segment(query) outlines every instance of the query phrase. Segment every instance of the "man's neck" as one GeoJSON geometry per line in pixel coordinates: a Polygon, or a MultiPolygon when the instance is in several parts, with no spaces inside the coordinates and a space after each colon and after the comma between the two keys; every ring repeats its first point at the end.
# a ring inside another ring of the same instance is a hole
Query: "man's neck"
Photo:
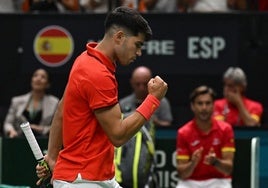
{"type": "Polygon", "coordinates": [[[212,123],[209,119],[209,121],[204,121],[196,120],[196,123],[199,130],[205,133],[209,133],[212,127],[212,123]]]}

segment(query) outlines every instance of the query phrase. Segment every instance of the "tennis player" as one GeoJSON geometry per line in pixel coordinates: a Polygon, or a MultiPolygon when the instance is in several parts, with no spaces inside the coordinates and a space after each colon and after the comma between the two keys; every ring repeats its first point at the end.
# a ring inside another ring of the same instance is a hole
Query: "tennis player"
{"type": "MultiPolygon", "coordinates": [[[[54,188],[66,187],[70,188],[75,187],[83,188],[94,187],[100,187],[115,188],[120,187],[114,178],[115,174],[114,169],[114,148],[122,145],[135,135],[144,123],[148,120],[158,107],[161,99],[165,96],[167,89],[167,84],[158,76],[151,79],[148,84],[148,88],[149,94],[143,103],[137,108],[136,112],[125,119],[121,119],[121,111],[118,102],[118,98],[117,81],[115,77],[116,65],[118,63],[124,66],[133,62],[136,58],[142,54],[141,50],[143,43],[151,38],[152,32],[150,27],[147,22],[137,11],[124,7],[118,7],[107,15],[105,22],[105,34],[102,40],[98,43],[88,43],[84,52],[78,56],[74,63],[69,75],[69,79],[63,96],[59,104],[52,122],[48,146],[48,152],[45,158],[53,172],[52,180],[54,188]]],[[[40,178],[46,175],[45,169],[40,166],[36,166],[37,176],[40,178]]]]}

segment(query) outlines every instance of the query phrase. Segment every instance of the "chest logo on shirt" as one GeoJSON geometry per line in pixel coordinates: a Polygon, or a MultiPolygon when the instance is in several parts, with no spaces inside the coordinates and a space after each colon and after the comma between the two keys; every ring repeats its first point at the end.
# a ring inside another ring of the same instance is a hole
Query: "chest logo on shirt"
{"type": "Polygon", "coordinates": [[[227,106],[229,105],[224,105],[224,108],[222,112],[223,115],[227,115],[230,111],[229,107],[227,106]]]}
{"type": "Polygon", "coordinates": [[[199,140],[196,140],[192,142],[191,145],[192,147],[193,145],[193,147],[198,145],[200,142],[199,140]]]}
{"type": "Polygon", "coordinates": [[[219,145],[221,143],[220,140],[221,139],[215,138],[214,137],[212,144],[213,145],[219,145]]]}

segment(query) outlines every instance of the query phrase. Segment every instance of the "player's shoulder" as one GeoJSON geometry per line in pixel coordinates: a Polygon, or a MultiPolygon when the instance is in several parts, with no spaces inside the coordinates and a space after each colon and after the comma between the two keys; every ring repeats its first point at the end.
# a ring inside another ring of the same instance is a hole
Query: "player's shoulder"
{"type": "Polygon", "coordinates": [[[253,106],[262,107],[262,103],[259,102],[259,101],[248,98],[245,98],[245,101],[249,104],[253,106]]]}
{"type": "Polygon", "coordinates": [[[224,98],[218,98],[220,99],[216,99],[214,102],[214,105],[222,105],[226,103],[228,101],[224,98]]]}
{"type": "Polygon", "coordinates": [[[50,94],[46,94],[46,98],[50,101],[54,103],[58,103],[59,102],[59,98],[55,96],[50,94]]]}
{"type": "Polygon", "coordinates": [[[187,134],[185,135],[190,134],[193,132],[193,120],[191,120],[189,121],[183,125],[179,128],[178,128],[177,132],[180,134],[187,134]]]}
{"type": "Polygon", "coordinates": [[[232,125],[230,123],[220,120],[216,120],[215,118],[214,122],[219,126],[217,127],[223,131],[233,129],[232,125]]]}
{"type": "Polygon", "coordinates": [[[31,95],[30,92],[25,94],[15,96],[11,98],[13,99],[11,99],[12,101],[12,102],[16,103],[22,101],[28,100],[29,99],[31,95]]]}
{"type": "Polygon", "coordinates": [[[89,71],[93,71],[97,73],[100,68],[105,66],[100,62],[101,61],[93,56],[88,55],[86,51],[84,51],[76,58],[73,66],[72,69],[77,69],[82,71],[83,70],[89,71]]]}
{"type": "Polygon", "coordinates": [[[76,59],[73,65],[70,75],[70,77],[75,78],[79,78],[79,80],[83,80],[92,81],[93,84],[106,82],[105,81],[113,79],[113,75],[103,63],[99,60],[93,57],[86,54],[86,52],[84,52],[76,59]]]}
{"type": "Polygon", "coordinates": [[[169,105],[169,100],[165,97],[163,97],[160,102],[161,106],[162,105],[164,104],[169,105]]]}

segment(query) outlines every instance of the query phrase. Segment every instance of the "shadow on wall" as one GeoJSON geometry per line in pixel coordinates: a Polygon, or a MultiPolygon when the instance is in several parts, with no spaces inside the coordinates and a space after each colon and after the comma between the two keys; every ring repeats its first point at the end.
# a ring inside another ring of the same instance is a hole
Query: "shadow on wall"
{"type": "Polygon", "coordinates": [[[173,121],[174,128],[178,128],[180,127],[189,121],[193,118],[193,114],[189,106],[172,106],[172,111],[174,120],[173,121]]]}

